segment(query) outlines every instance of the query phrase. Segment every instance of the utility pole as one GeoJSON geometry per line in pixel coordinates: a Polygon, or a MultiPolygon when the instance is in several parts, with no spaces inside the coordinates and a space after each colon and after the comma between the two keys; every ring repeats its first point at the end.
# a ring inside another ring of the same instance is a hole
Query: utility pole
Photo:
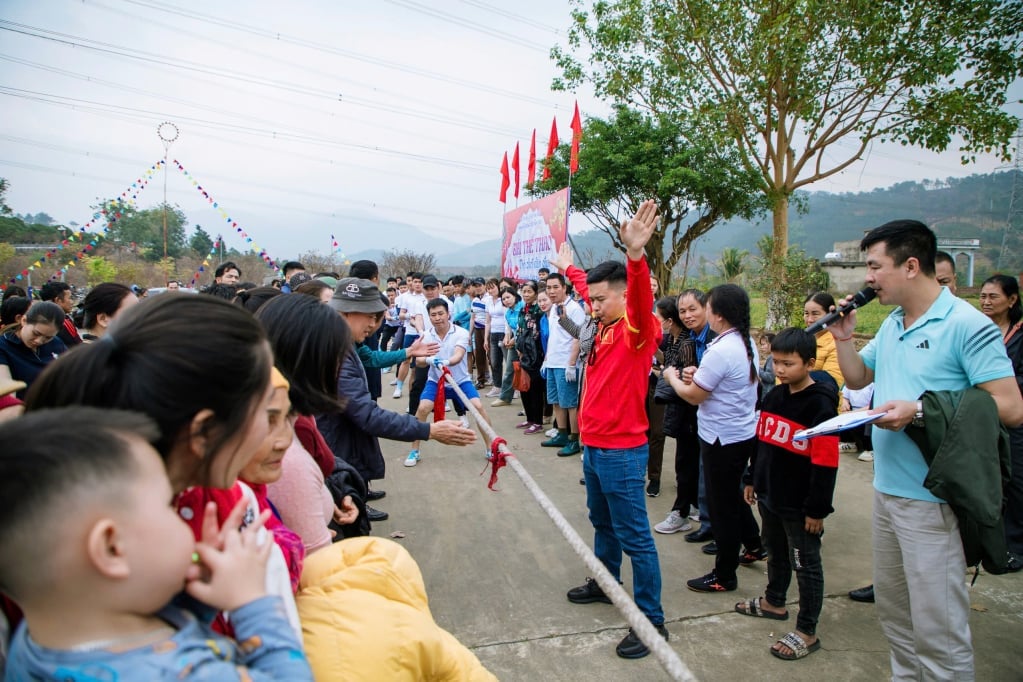
{"type": "Polygon", "coordinates": [[[1014,227],[1018,228],[1023,220],[1023,159],[1021,155],[1023,151],[1023,122],[1017,127],[1015,151],[1012,168],[1013,177],[1011,194],[1008,214],[1003,235],[1002,243],[996,265],[996,270],[1000,271],[1008,255],[1008,238],[1014,227]]]}

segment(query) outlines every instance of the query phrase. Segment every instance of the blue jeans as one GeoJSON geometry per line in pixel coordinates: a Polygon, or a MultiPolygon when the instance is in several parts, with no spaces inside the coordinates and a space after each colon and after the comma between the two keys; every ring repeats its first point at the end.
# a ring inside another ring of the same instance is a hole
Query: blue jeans
{"type": "Polygon", "coordinates": [[[661,602],[661,576],[658,556],[648,520],[644,488],[648,457],[648,446],[644,444],[635,448],[617,449],[606,449],[584,446],[583,469],[586,484],[589,518],[594,528],[594,552],[615,579],[619,581],[623,550],[631,557],[633,571],[633,596],[638,607],[654,625],[664,624],[664,617],[661,602]]]}

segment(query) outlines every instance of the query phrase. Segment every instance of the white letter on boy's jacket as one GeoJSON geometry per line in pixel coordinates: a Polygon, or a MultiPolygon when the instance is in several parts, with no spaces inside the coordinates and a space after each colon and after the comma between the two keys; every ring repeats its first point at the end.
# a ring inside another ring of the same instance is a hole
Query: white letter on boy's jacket
{"type": "Polygon", "coordinates": [[[778,421],[775,431],[771,436],[773,441],[783,444],[788,444],[790,441],[791,429],[788,423],[783,421],[778,421]]]}

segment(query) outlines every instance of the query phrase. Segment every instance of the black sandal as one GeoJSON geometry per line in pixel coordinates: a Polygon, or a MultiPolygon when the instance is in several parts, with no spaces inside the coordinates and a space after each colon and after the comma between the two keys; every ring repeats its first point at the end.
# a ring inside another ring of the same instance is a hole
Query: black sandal
{"type": "Polygon", "coordinates": [[[763,597],[759,597],[737,603],[734,608],[736,612],[747,616],[771,619],[784,621],[789,619],[789,614],[787,611],[783,614],[779,614],[764,610],[761,605],[763,597]]]}

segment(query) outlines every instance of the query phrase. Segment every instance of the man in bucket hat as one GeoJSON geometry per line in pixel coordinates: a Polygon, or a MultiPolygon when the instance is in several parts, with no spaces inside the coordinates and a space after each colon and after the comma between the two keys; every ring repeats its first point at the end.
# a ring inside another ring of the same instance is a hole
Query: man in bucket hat
{"type": "MultiPolygon", "coordinates": [[[[466,445],[476,441],[476,434],[470,429],[462,427],[457,421],[445,420],[428,423],[419,422],[413,415],[397,413],[380,407],[370,394],[364,366],[359,360],[357,347],[379,326],[386,308],[376,284],[368,280],[356,278],[340,279],[329,305],[345,318],[352,331],[353,347],[342,367],[338,382],[338,395],[347,402],[341,412],[317,417],[317,426],[334,453],[356,468],[366,482],[383,479],[385,471],[385,463],[378,441],[380,437],[407,442],[423,439],[432,439],[448,445],[466,445]]],[[[436,352],[435,345],[422,345],[392,352],[376,351],[376,357],[393,364],[405,358],[426,357],[436,352]]],[[[385,520],[386,516],[374,519],[371,513],[370,520],[385,520]]]]}

